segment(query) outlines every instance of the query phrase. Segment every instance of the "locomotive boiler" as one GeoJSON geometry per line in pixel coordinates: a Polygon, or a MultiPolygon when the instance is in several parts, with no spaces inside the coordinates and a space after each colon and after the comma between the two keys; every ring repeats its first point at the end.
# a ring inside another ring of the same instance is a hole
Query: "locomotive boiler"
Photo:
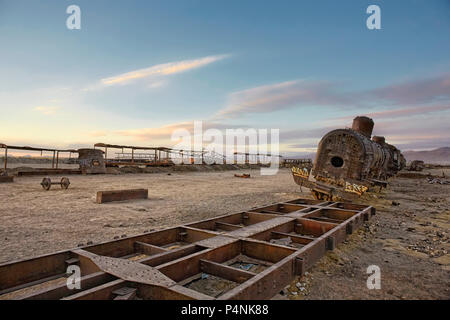
{"type": "Polygon", "coordinates": [[[387,143],[384,137],[377,136],[371,137],[374,125],[373,119],[363,116],[354,118],[352,128],[333,130],[325,135],[321,140],[318,147],[315,162],[311,171],[297,167],[292,169],[295,182],[300,185],[310,188],[316,198],[331,200],[347,198],[351,198],[350,195],[360,195],[373,186],[385,187],[388,178],[394,175],[404,167],[406,163],[405,159],[399,150],[394,146],[387,143]]]}

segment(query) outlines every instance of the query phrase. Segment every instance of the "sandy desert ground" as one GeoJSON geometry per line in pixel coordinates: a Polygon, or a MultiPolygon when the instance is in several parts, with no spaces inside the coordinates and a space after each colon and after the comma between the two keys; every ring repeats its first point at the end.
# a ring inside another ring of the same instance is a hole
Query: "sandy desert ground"
{"type": "MultiPolygon", "coordinates": [[[[69,176],[71,183],[69,190],[62,190],[56,185],[49,191],[44,191],[40,185],[41,177],[18,177],[13,184],[0,184],[0,263],[21,259],[87,244],[111,240],[115,237],[136,235],[154,229],[159,229],[228,213],[244,211],[257,206],[304,197],[310,197],[309,191],[301,194],[288,169],[281,169],[276,176],[261,176],[258,170],[241,170],[240,173],[251,173],[252,179],[234,178],[235,171],[205,172],[182,172],[114,175],[69,176]],[[125,188],[149,188],[149,200],[115,203],[98,205],[95,201],[96,192],[100,190],[127,189],[125,188]]],[[[414,179],[406,178],[392,178],[389,188],[378,194],[367,195],[361,202],[375,206],[378,214],[361,229],[335,250],[329,253],[304,277],[295,281],[276,298],[288,299],[450,299],[450,258],[448,241],[450,226],[450,185],[431,184],[423,177],[414,179]],[[374,264],[381,268],[382,290],[368,290],[366,286],[366,268],[374,264]]],[[[435,175],[442,175],[442,170],[425,170],[435,175]]],[[[450,170],[445,169],[448,178],[450,170]]]]}

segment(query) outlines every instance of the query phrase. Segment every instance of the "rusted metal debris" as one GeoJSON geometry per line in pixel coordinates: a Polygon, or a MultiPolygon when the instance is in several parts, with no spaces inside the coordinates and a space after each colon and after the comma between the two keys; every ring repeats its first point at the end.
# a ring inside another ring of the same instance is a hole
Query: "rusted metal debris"
{"type": "Polygon", "coordinates": [[[66,177],[60,178],[62,179],[58,182],[52,182],[50,178],[48,177],[44,177],[41,183],[41,185],[44,190],[50,190],[51,186],[54,185],[60,185],[62,189],[68,189],[70,182],[68,178],[66,177]]]}
{"type": "Polygon", "coordinates": [[[421,171],[423,170],[425,166],[424,161],[418,160],[413,160],[406,169],[409,171],[421,171]]]}
{"type": "Polygon", "coordinates": [[[95,299],[154,299],[158,300],[173,299],[268,299],[274,296],[297,276],[301,276],[329,250],[333,249],[376,212],[373,207],[348,203],[303,199],[298,199],[283,203],[278,203],[158,231],[42,256],[36,258],[0,265],[0,299],[59,299],[72,300],[95,299]],[[76,265],[81,269],[80,289],[71,290],[66,286],[67,268],[76,265]],[[223,281],[227,283],[226,289],[215,292],[204,291],[201,286],[203,281],[216,282],[223,281]]]}
{"type": "Polygon", "coordinates": [[[250,174],[246,174],[238,175],[240,174],[236,174],[233,176],[240,178],[249,178],[252,176],[250,174]]]}
{"type": "Polygon", "coordinates": [[[431,177],[427,177],[428,183],[431,184],[440,184],[444,185],[445,183],[445,185],[450,184],[450,181],[449,180],[445,180],[440,178],[431,177]]]}
{"type": "Polygon", "coordinates": [[[148,199],[148,189],[130,189],[128,190],[103,191],[98,191],[96,199],[99,204],[108,202],[119,201],[133,200],[140,199],[148,199]]]}
{"type": "Polygon", "coordinates": [[[14,178],[13,176],[1,175],[0,176],[0,183],[10,183],[14,182],[14,178]]]}
{"type": "Polygon", "coordinates": [[[400,151],[396,147],[385,142],[385,138],[378,136],[371,137],[374,124],[373,120],[367,117],[355,117],[351,129],[337,129],[326,134],[320,141],[314,165],[312,170],[302,167],[293,167],[292,171],[295,182],[300,185],[311,189],[314,196],[318,199],[334,200],[351,199],[360,196],[371,187],[377,186],[381,188],[387,186],[383,182],[405,167],[406,161],[400,151]],[[310,180],[310,175],[314,176],[314,181],[310,180]]]}
{"type": "Polygon", "coordinates": [[[37,168],[33,168],[31,172],[27,170],[21,171],[22,170],[17,171],[17,176],[40,176],[45,175],[43,176],[56,175],[77,175],[81,174],[81,170],[71,169],[57,169],[37,168]]]}
{"type": "Polygon", "coordinates": [[[310,159],[292,159],[286,158],[282,160],[281,165],[282,167],[291,168],[294,166],[304,168],[312,168],[312,160],[310,159]]]}

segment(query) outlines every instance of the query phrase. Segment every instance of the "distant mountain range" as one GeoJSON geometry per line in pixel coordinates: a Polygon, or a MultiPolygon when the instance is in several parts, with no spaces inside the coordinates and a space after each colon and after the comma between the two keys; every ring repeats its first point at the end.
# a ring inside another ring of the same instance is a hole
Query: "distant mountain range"
{"type": "Polygon", "coordinates": [[[450,163],[450,147],[444,147],[436,149],[427,151],[408,151],[402,152],[407,161],[420,160],[424,161],[426,163],[432,163],[439,164],[450,163]]]}

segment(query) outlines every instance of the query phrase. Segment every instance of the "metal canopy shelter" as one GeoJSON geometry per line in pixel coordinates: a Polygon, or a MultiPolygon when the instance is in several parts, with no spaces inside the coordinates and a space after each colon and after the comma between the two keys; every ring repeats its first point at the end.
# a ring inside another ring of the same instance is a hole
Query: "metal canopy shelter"
{"type": "Polygon", "coordinates": [[[42,148],[38,147],[22,146],[16,146],[8,145],[1,143],[0,144],[0,148],[6,149],[5,150],[5,157],[4,168],[6,171],[7,167],[7,158],[8,150],[36,151],[43,152],[53,152],[52,167],[53,169],[54,167],[58,168],[59,158],[59,154],[62,153],[78,153],[78,150],[72,149],[64,149],[42,148]]]}
{"type": "Polygon", "coordinates": [[[243,152],[234,152],[234,163],[237,164],[237,156],[240,155],[245,157],[245,164],[249,164],[250,162],[250,157],[255,157],[257,164],[260,164],[261,162],[261,158],[259,157],[263,157],[265,161],[266,159],[266,157],[272,158],[273,157],[283,158],[282,157],[281,155],[273,155],[269,153],[267,154],[253,153],[255,154],[243,152]]]}
{"type": "Polygon", "coordinates": [[[124,149],[131,149],[131,158],[126,161],[136,165],[147,165],[149,164],[149,160],[141,162],[134,160],[141,160],[135,153],[136,150],[147,151],[152,151],[155,153],[149,158],[154,159],[150,163],[159,164],[169,164],[169,154],[174,154],[181,155],[183,163],[184,154],[191,158],[191,163],[193,163],[192,159],[196,156],[200,155],[202,158],[202,164],[203,162],[203,157],[206,152],[204,151],[187,150],[175,149],[164,147],[147,147],[135,146],[121,145],[100,143],[96,143],[93,148],[104,148],[105,156],[105,161],[111,164],[124,164],[115,161],[114,159],[108,159],[108,153],[107,155],[108,148],[117,149],[122,149],[122,155],[124,149]],[[165,153],[165,158],[161,157],[161,152],[165,153]]]}

